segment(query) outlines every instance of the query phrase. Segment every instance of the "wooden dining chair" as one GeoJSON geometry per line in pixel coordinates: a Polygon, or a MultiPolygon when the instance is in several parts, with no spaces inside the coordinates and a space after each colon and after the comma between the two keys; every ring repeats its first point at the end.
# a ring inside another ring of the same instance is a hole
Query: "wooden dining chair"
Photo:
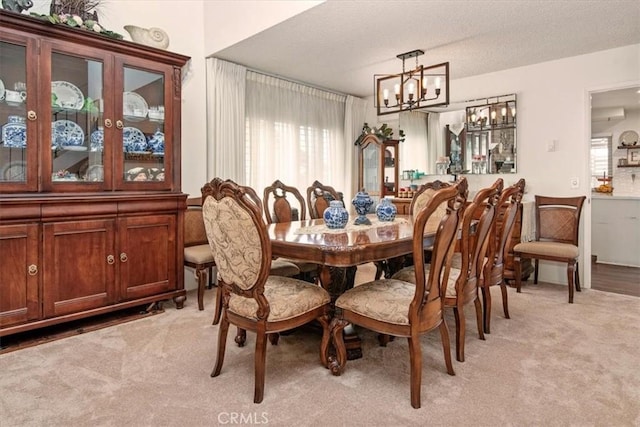
{"type": "Polygon", "coordinates": [[[184,215],[184,247],[183,251],[184,265],[194,269],[198,284],[197,295],[199,310],[204,310],[204,293],[206,280],[208,276],[208,287],[210,288],[217,282],[215,271],[215,262],[207,238],[202,215],[201,198],[187,198],[187,209],[184,215]]]}
{"type": "MultiPolygon", "coordinates": [[[[441,189],[450,186],[450,184],[439,180],[434,180],[420,186],[416,191],[410,205],[410,215],[415,218],[415,214],[421,210],[429,201],[434,194],[441,189]]],[[[384,273],[385,278],[390,278],[399,270],[406,266],[411,266],[413,263],[411,255],[374,262],[376,268],[375,279],[379,280],[384,273]]],[[[445,213],[446,209],[441,206],[438,211],[434,214],[430,220],[432,223],[437,222],[439,218],[445,213]]],[[[428,247],[426,250],[427,262],[430,255],[430,250],[428,247]]]]}
{"type": "MultiPolygon", "coordinates": [[[[301,272],[297,265],[285,259],[278,258],[271,261],[270,274],[271,275],[290,277],[298,276],[301,272]]],[[[214,316],[212,324],[215,325],[219,323],[222,311],[222,289],[218,286],[216,297],[214,316]]],[[[262,202],[253,188],[247,186],[243,188],[249,200],[253,202],[256,207],[262,212],[263,208],[262,202]]],[[[246,332],[239,330],[236,338],[236,342],[239,346],[243,346],[246,338],[246,332]]],[[[270,336],[272,343],[277,344],[278,335],[276,334],[270,336]]]]}
{"type": "Polygon", "coordinates": [[[329,365],[326,356],[330,339],[329,330],[329,311],[330,295],[323,288],[294,278],[269,275],[272,259],[271,243],[261,209],[243,187],[229,180],[225,181],[216,178],[202,188],[204,222],[209,241],[214,243],[214,256],[219,272],[219,285],[222,290],[223,309],[219,327],[216,363],[211,376],[219,376],[223,365],[229,324],[233,324],[243,331],[252,331],[256,333],[254,402],[259,403],[263,400],[264,390],[267,335],[289,330],[317,320],[323,328],[320,351],[320,360],[323,366],[329,365]]]}
{"type": "Polygon", "coordinates": [[[500,286],[502,298],[503,311],[505,318],[510,319],[508,304],[508,293],[504,275],[505,267],[505,261],[508,251],[508,244],[512,235],[517,214],[520,209],[521,202],[525,187],[525,179],[520,179],[517,183],[503,190],[497,205],[497,216],[492,228],[482,275],[479,282],[479,286],[482,299],[484,332],[489,334],[492,308],[492,301],[490,289],[493,286],[500,286]]]}
{"type": "Polygon", "coordinates": [[[466,203],[467,183],[464,177],[452,186],[438,190],[431,199],[416,215],[413,233],[413,255],[416,262],[414,283],[393,279],[376,280],[359,285],[341,295],[336,301],[336,315],[332,323],[332,336],[337,355],[330,360],[330,368],[335,376],[343,372],[346,362],[346,350],[343,338],[343,330],[350,322],[382,334],[408,338],[410,361],[411,405],[415,408],[419,408],[421,404],[420,394],[422,369],[422,353],[420,341],[420,335],[439,327],[447,371],[451,375],[455,374],[452,365],[448,330],[444,318],[443,299],[440,294],[441,279],[447,256],[451,247],[455,243],[456,235],[466,203]],[[424,234],[435,234],[430,271],[424,269],[424,234]],[[444,215],[433,226],[429,221],[444,203],[446,207],[444,215]]]}
{"type": "MultiPolygon", "coordinates": [[[[484,340],[484,334],[482,316],[482,307],[479,296],[478,284],[481,277],[488,245],[488,240],[496,218],[496,207],[503,184],[503,179],[498,179],[492,186],[479,190],[471,203],[467,204],[459,230],[460,237],[453,246],[445,262],[444,276],[441,286],[440,292],[443,297],[444,306],[453,308],[456,327],[456,357],[458,361],[464,362],[466,323],[464,312],[464,306],[473,303],[475,307],[476,320],[479,338],[484,340]]],[[[415,283],[415,265],[403,269],[396,273],[392,278],[415,283]]],[[[425,263],[425,271],[430,271],[430,264],[425,263]]]]}
{"type": "Polygon", "coordinates": [[[312,185],[307,188],[307,199],[308,207],[311,219],[319,219],[323,218],[323,213],[329,206],[330,201],[335,200],[340,200],[344,203],[342,194],[336,191],[333,187],[324,185],[316,180],[312,185]]]}
{"type": "MultiPolygon", "coordinates": [[[[286,222],[290,222],[294,220],[306,220],[306,210],[305,201],[298,189],[294,187],[286,185],[279,180],[275,180],[271,185],[264,188],[263,195],[263,206],[266,219],[268,224],[286,222]]],[[[313,263],[291,259],[279,259],[295,264],[300,271],[301,279],[314,283],[317,276],[318,265],[313,263]]]]}
{"type": "Polygon", "coordinates": [[[580,216],[586,196],[572,197],[554,197],[535,195],[535,210],[536,224],[535,241],[519,243],[513,247],[516,288],[519,293],[521,289],[521,267],[522,259],[534,259],[534,284],[538,283],[539,260],[567,263],[568,290],[569,294],[568,302],[573,304],[574,292],[574,284],[577,291],[581,292],[578,268],[579,248],[578,244],[580,216]]]}

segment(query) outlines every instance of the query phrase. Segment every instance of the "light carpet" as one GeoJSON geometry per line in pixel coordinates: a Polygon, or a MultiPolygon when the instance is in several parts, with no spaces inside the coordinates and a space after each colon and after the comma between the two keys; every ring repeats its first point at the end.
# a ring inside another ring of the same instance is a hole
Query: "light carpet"
{"type": "MultiPolygon", "coordinates": [[[[410,406],[408,349],[406,339],[399,339],[379,348],[375,334],[361,329],[364,358],[348,362],[343,376],[335,377],[318,363],[319,336],[308,330],[281,337],[278,346],[268,345],[265,394],[263,404],[253,404],[253,369],[254,335],[248,332],[247,345],[241,349],[234,344],[235,327],[230,329],[225,362],[220,377],[209,377],[214,365],[218,327],[211,325],[215,290],[205,292],[206,311],[198,311],[195,292],[190,292],[184,309],[178,311],[168,302],[162,314],[9,353],[0,356],[0,426],[205,426],[239,424],[265,424],[277,426],[338,426],[342,425],[397,426],[418,425],[453,426],[640,426],[640,298],[590,290],[575,294],[575,304],[568,304],[566,287],[544,284],[526,286],[520,294],[509,288],[511,320],[503,317],[499,288],[493,289],[494,307],[491,333],[484,342],[478,339],[472,307],[465,311],[469,320],[465,363],[456,362],[452,343],[455,377],[446,374],[438,331],[423,336],[422,409],[416,410],[410,406]]],[[[455,329],[451,312],[446,313],[452,341],[455,329]]]]}

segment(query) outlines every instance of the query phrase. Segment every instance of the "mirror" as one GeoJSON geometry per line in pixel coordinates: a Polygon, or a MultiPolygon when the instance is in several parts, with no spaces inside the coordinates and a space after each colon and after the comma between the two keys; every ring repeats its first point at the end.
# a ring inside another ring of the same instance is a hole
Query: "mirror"
{"type": "Polygon", "coordinates": [[[399,114],[399,128],[405,132],[405,142],[403,148],[401,170],[411,169],[425,171],[426,174],[503,174],[516,173],[516,149],[517,145],[516,130],[516,94],[510,94],[461,102],[451,105],[447,108],[435,109],[431,111],[417,111],[403,112],[399,114]]]}

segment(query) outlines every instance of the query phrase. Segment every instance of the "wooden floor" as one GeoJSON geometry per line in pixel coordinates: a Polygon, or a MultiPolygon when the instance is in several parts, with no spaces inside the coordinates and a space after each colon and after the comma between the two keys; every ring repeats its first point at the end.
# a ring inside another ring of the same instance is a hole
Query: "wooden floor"
{"type": "Polygon", "coordinates": [[[591,281],[591,288],[603,291],[635,296],[640,296],[640,268],[628,267],[599,263],[593,262],[591,268],[592,268],[591,281]]]}

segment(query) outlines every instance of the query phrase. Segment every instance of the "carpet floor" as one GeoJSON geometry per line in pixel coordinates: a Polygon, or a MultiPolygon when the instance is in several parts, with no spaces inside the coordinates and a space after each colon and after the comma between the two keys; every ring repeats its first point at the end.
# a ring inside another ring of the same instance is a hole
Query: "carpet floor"
{"type": "MultiPolygon", "coordinates": [[[[381,348],[374,333],[360,329],[364,358],[348,362],[342,376],[336,377],[318,363],[319,336],[310,331],[298,331],[280,338],[278,346],[268,346],[265,394],[263,404],[253,404],[253,368],[254,334],[248,333],[246,347],[240,348],[233,343],[235,328],[231,328],[222,374],[214,379],[209,376],[214,365],[218,327],[211,325],[215,290],[206,291],[205,311],[198,311],[195,292],[189,292],[184,309],[178,311],[168,302],[163,313],[0,355],[0,426],[206,426],[236,424],[267,424],[277,426],[425,426],[640,426],[640,298],[587,289],[576,295],[574,304],[568,304],[566,287],[542,284],[524,287],[521,295],[509,288],[510,320],[503,317],[499,289],[493,289],[494,308],[491,333],[484,341],[478,340],[472,306],[465,312],[469,320],[465,363],[454,362],[455,376],[446,375],[439,334],[435,331],[422,338],[423,367],[422,380],[422,409],[416,410],[410,406],[408,346],[405,339],[398,339],[381,348]]],[[[455,331],[452,313],[446,312],[452,340],[455,331]]]]}

